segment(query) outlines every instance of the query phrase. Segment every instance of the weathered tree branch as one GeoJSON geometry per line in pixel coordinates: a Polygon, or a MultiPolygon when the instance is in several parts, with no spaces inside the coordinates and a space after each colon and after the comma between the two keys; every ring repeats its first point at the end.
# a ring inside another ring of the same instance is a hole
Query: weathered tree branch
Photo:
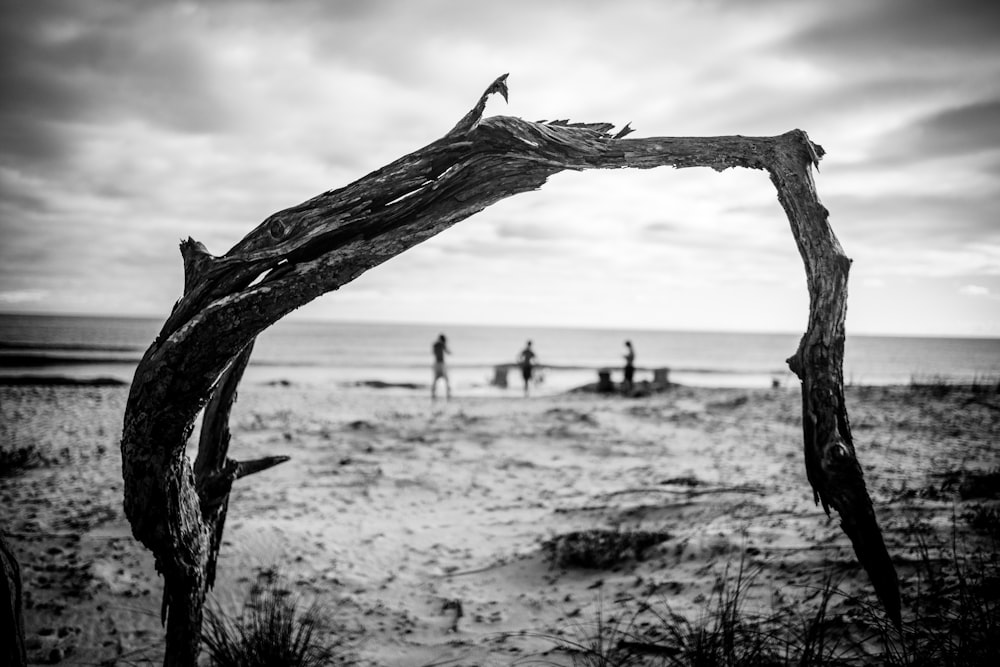
{"type": "Polygon", "coordinates": [[[136,538],[153,551],[165,580],[165,605],[170,606],[166,664],[194,665],[205,592],[212,582],[231,483],[238,468],[227,462],[229,407],[256,336],[284,315],[504,198],[540,188],[550,176],[564,170],[672,167],[751,168],[769,172],[805,263],[811,301],[808,329],[789,365],[802,381],[807,476],[825,510],[836,509],[891,618],[900,619],[896,575],[884,546],[853,447],[843,398],[842,367],[848,261],[830,227],[826,210],[819,202],[810,172],[823,152],[799,129],[776,137],[628,138],[628,125],[613,136],[608,123],[530,122],[507,116],[481,118],[487,98],[495,92],[507,97],[506,74],[492,83],[474,106],[444,137],[346,186],[271,215],[223,256],[213,256],[192,238],[181,244],[185,273],[184,293],[138,366],[126,410],[122,443],[125,508],[136,538]],[[183,450],[198,413],[214,391],[214,401],[193,472],[183,450]]]}
{"type": "Polygon", "coordinates": [[[27,663],[23,616],[23,590],[19,564],[2,531],[0,531],[0,663],[14,667],[24,667],[27,663]]]}

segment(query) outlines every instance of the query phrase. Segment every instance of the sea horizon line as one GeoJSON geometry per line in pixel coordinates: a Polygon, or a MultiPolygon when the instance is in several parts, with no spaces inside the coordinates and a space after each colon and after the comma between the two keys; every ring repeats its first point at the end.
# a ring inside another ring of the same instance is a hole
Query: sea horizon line
{"type": "MultiPolygon", "coordinates": [[[[568,324],[505,322],[468,322],[446,321],[437,322],[369,319],[349,319],[310,317],[301,317],[291,314],[271,326],[287,323],[310,325],[417,327],[432,329],[465,328],[488,328],[550,330],[587,330],[591,331],[645,334],[652,333],[734,335],[769,336],[802,336],[806,331],[746,329],[725,329],[675,326],[670,328],[653,325],[634,325],[568,324]]],[[[70,312],[0,311],[0,319],[7,317],[46,318],[113,319],[158,322],[165,321],[167,314],[159,315],[132,313],[121,314],[70,312]]],[[[848,325],[846,333],[847,338],[892,338],[950,340],[1000,340],[1000,334],[907,332],[852,332],[848,325]]]]}

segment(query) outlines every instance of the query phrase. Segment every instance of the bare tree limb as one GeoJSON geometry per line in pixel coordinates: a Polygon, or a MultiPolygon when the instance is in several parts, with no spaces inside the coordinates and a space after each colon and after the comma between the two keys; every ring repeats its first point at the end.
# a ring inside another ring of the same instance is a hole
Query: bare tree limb
{"type": "Polygon", "coordinates": [[[473,108],[442,138],[346,186],[271,215],[222,256],[213,256],[192,238],[181,244],[185,273],[184,292],[137,368],[126,411],[122,443],[125,509],[136,537],[155,554],[170,605],[166,664],[194,665],[204,592],[211,585],[229,489],[216,486],[236,471],[227,461],[229,401],[220,396],[211,436],[193,472],[183,453],[197,415],[211,395],[242,375],[231,370],[246,362],[255,336],[286,314],[504,198],[540,188],[550,176],[564,170],[672,167],[748,168],[768,171],[804,261],[811,300],[808,328],[789,364],[802,381],[804,440],[807,476],[823,509],[835,508],[890,617],[899,622],[898,588],[855,454],[843,398],[842,368],[848,261],[829,225],[827,211],[819,202],[810,171],[824,153],[799,129],[775,137],[627,138],[628,126],[612,136],[609,123],[531,122],[508,116],[481,117],[489,95],[508,93],[505,74],[488,87],[473,108]],[[221,489],[226,500],[214,505],[221,489]]]}
{"type": "Polygon", "coordinates": [[[23,615],[23,588],[19,564],[1,529],[0,531],[0,662],[11,667],[24,667],[27,663],[23,615]]]}

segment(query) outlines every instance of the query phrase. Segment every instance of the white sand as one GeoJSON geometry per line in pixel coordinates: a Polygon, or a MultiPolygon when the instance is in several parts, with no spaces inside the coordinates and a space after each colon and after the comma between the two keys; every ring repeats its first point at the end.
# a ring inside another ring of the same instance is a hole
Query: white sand
{"type": "MultiPolygon", "coordinates": [[[[615,617],[645,601],[697,619],[728,563],[737,568],[741,552],[755,575],[749,604],[787,604],[813,595],[827,573],[835,574],[844,590],[870,597],[868,582],[839,526],[814,505],[803,467],[798,391],[679,389],[644,399],[575,395],[535,398],[461,398],[433,404],[422,394],[385,390],[251,385],[243,387],[232,418],[234,458],[289,454],[291,462],[237,483],[232,494],[213,605],[236,611],[261,571],[276,567],[294,592],[323,604],[340,623],[355,664],[405,666],[452,660],[454,665],[506,665],[531,654],[569,665],[569,657],[537,632],[582,639],[599,614],[615,617]],[[665,531],[670,538],[604,569],[556,569],[541,544],[554,537],[592,528],[665,531]],[[456,625],[455,600],[464,612],[456,625]]],[[[57,462],[0,482],[3,524],[20,559],[27,598],[26,627],[32,660],[45,661],[57,647],[65,664],[160,662],[163,653],[159,613],[161,585],[148,552],[133,539],[123,515],[119,441],[126,388],[0,387],[2,446],[35,445],[57,462]]],[[[996,410],[947,398],[916,397],[908,388],[850,390],[849,407],[859,455],[890,550],[906,571],[905,558],[912,557],[914,516],[949,530],[954,500],[915,497],[905,491],[939,483],[937,471],[996,467],[996,410]]],[[[857,606],[839,599],[840,614],[857,606]]]]}

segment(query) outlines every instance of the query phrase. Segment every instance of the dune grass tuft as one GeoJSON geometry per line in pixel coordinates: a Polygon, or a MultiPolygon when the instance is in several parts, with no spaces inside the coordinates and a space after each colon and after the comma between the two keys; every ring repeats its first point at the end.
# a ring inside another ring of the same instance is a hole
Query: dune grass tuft
{"type": "Polygon", "coordinates": [[[554,565],[561,568],[608,569],[627,561],[641,559],[645,550],[670,538],[669,534],[661,531],[613,530],[592,529],[583,531],[577,531],[554,537],[543,543],[543,550],[554,565]]]}
{"type": "Polygon", "coordinates": [[[0,478],[6,478],[18,476],[30,469],[43,466],[46,462],[37,449],[32,445],[11,448],[0,448],[0,478]]]}
{"type": "Polygon", "coordinates": [[[904,625],[898,629],[872,599],[857,599],[838,589],[828,575],[811,596],[811,601],[756,611],[744,604],[755,575],[747,570],[744,551],[733,573],[728,565],[712,595],[694,621],[672,612],[667,601],[657,604],[632,600],[617,601],[617,608],[598,610],[597,621],[580,627],[573,638],[543,634],[578,667],[808,667],[824,665],[902,667],[992,667],[1000,654],[1000,551],[995,531],[996,508],[981,509],[977,515],[986,526],[978,535],[958,535],[959,516],[953,516],[952,540],[933,545],[929,537],[918,533],[918,562],[904,591],[904,625]],[[993,548],[981,547],[984,536],[993,548]]]}
{"type": "Polygon", "coordinates": [[[321,607],[316,602],[303,609],[298,600],[286,589],[282,587],[279,578],[273,576],[262,576],[248,598],[240,615],[233,617],[216,608],[207,607],[202,636],[203,644],[213,666],[220,667],[266,667],[278,665],[289,667],[317,667],[329,665],[347,664],[341,643],[336,637],[336,629],[321,607]]]}

